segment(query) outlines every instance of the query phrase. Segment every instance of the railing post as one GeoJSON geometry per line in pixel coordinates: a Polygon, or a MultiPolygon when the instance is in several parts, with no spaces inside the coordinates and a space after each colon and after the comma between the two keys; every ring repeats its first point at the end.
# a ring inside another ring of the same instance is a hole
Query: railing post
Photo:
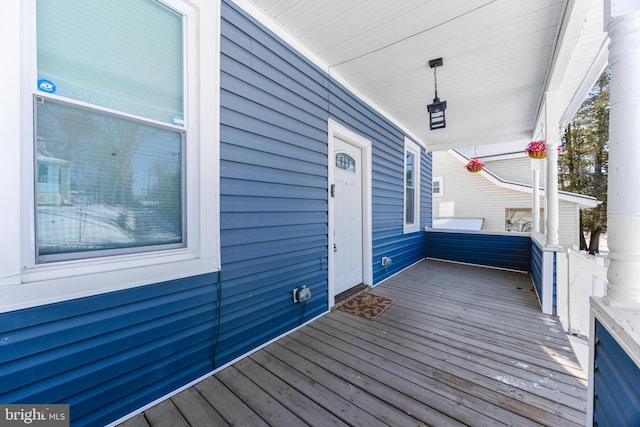
{"type": "Polygon", "coordinates": [[[539,186],[540,180],[540,160],[535,159],[531,159],[532,175],[532,231],[535,233],[540,233],[540,190],[539,186]]]}
{"type": "Polygon", "coordinates": [[[546,165],[546,183],[545,187],[546,209],[546,246],[550,248],[559,248],[559,224],[558,201],[558,148],[560,139],[559,122],[560,122],[557,110],[557,99],[558,95],[556,91],[550,91],[545,93],[545,137],[547,150],[546,165]]]}
{"type": "Polygon", "coordinates": [[[607,29],[611,39],[609,51],[609,62],[611,69],[610,102],[609,157],[607,229],[610,264],[608,271],[609,286],[607,299],[613,305],[640,305],[640,192],[640,126],[640,78],[640,12],[637,11],[624,16],[611,18],[607,29]]]}

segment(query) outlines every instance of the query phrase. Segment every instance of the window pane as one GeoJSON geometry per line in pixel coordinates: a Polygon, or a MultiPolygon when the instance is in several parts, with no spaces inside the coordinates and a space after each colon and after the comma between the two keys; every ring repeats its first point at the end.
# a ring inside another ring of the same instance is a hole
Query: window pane
{"type": "Polygon", "coordinates": [[[342,153],[338,153],[337,155],[336,153],[336,167],[352,172],[356,172],[355,161],[352,157],[346,154],[342,153]]]}
{"type": "MultiPolygon", "coordinates": [[[[528,208],[519,208],[511,209],[507,208],[505,211],[505,231],[530,232],[533,228],[533,220],[532,209],[528,208]]],[[[544,217],[542,210],[540,217],[542,221],[544,217]]]]}
{"type": "Polygon", "coordinates": [[[35,96],[36,130],[36,232],[38,261],[42,262],[184,246],[185,239],[183,221],[183,140],[182,133],[55,102],[35,96]]]}
{"type": "Polygon", "coordinates": [[[405,224],[414,224],[415,220],[415,189],[408,187],[407,186],[405,196],[406,194],[406,199],[405,206],[406,210],[405,215],[405,224]]]}
{"type": "Polygon", "coordinates": [[[438,181],[433,181],[433,186],[432,193],[435,194],[439,194],[440,192],[440,182],[438,181]]]}
{"type": "Polygon", "coordinates": [[[180,124],[183,114],[183,40],[182,16],[156,1],[148,0],[37,0],[37,53],[39,89],[66,97],[164,122],[180,124]]]}
{"type": "Polygon", "coordinates": [[[405,185],[409,187],[413,187],[413,172],[414,154],[410,153],[407,153],[406,158],[405,172],[406,176],[406,183],[405,185]]]}

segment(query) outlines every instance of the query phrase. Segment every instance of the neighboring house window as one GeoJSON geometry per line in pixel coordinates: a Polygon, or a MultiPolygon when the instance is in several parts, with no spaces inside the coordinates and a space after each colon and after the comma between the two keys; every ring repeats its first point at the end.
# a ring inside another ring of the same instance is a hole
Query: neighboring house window
{"type": "Polygon", "coordinates": [[[407,233],[419,231],[420,227],[420,149],[418,145],[405,138],[404,162],[404,223],[403,232],[407,233]]]}
{"type": "MultiPolygon", "coordinates": [[[[15,287],[11,298],[0,302],[18,308],[211,272],[220,269],[219,222],[219,186],[217,166],[219,157],[218,132],[219,123],[218,92],[217,18],[219,11],[214,3],[203,0],[136,0],[117,2],[97,0],[26,0],[22,32],[28,36],[20,56],[29,84],[23,91],[25,122],[33,125],[21,127],[21,177],[33,191],[24,195],[20,210],[21,240],[12,239],[12,245],[20,248],[19,275],[12,276],[10,284],[29,283],[35,286],[15,287]]],[[[2,264],[5,269],[15,269],[17,257],[2,264]]]]}
{"type": "MultiPolygon", "coordinates": [[[[531,232],[533,229],[533,222],[532,224],[533,217],[531,208],[505,208],[505,231],[524,232],[531,232]]],[[[541,208],[540,220],[543,221],[543,211],[541,208]]]]}
{"type": "Polygon", "coordinates": [[[432,191],[432,195],[435,197],[442,197],[444,193],[443,190],[443,177],[435,177],[433,178],[432,191]]]}

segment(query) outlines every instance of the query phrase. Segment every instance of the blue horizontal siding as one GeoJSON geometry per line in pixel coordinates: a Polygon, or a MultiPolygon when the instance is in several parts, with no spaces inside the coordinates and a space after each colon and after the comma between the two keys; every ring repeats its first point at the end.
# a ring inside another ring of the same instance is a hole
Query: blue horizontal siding
{"type": "Polygon", "coordinates": [[[426,256],[431,258],[447,260],[528,272],[530,268],[530,261],[531,253],[530,240],[529,236],[509,235],[503,234],[499,235],[478,233],[427,231],[426,236],[425,248],[426,256]]]}
{"type": "Polygon", "coordinates": [[[2,339],[0,358],[0,402],[7,403],[41,402],[72,404],[71,418],[73,425],[102,425],[126,413],[175,389],[177,384],[185,383],[212,370],[211,353],[217,306],[216,299],[217,274],[209,274],[12,312],[0,315],[0,335],[2,339]]]}
{"type": "Polygon", "coordinates": [[[249,244],[253,245],[264,242],[271,242],[275,244],[280,240],[308,237],[321,238],[326,240],[327,235],[322,233],[326,230],[326,224],[305,224],[301,225],[278,227],[278,239],[274,240],[273,232],[269,228],[259,229],[250,229],[250,228],[226,230],[221,237],[222,245],[225,249],[225,255],[233,251],[236,253],[245,251],[245,245],[249,244]]]}
{"type": "Polygon", "coordinates": [[[432,228],[432,204],[433,198],[431,197],[432,191],[432,153],[428,152],[425,156],[421,156],[421,192],[426,192],[430,197],[423,198],[421,202],[421,230],[425,227],[432,228]]]}
{"type": "Polygon", "coordinates": [[[217,367],[234,359],[328,309],[328,238],[327,79],[321,71],[231,3],[222,2],[220,163],[222,268],[222,315],[215,358],[217,367]],[[313,294],[306,306],[292,303],[292,288],[307,284],[313,294]]]}
{"type": "Polygon", "coordinates": [[[317,135],[314,128],[308,128],[309,133],[314,133],[313,137],[298,134],[280,128],[272,124],[261,122],[249,122],[250,118],[243,114],[229,110],[225,110],[225,127],[222,129],[230,147],[234,145],[242,148],[298,159],[308,160],[307,156],[314,158],[326,156],[326,143],[323,143],[316,138],[321,138],[321,133],[317,135]],[[318,148],[325,148],[325,152],[318,152],[318,148]],[[255,135],[260,135],[257,141],[255,135]],[[301,144],[308,149],[302,148],[301,144]],[[287,143],[291,141],[296,143],[287,143]]]}
{"type": "Polygon", "coordinates": [[[603,325],[596,318],[596,326],[595,330],[596,340],[594,362],[594,392],[593,425],[606,427],[631,426],[640,426],[640,418],[640,367],[628,356],[620,345],[603,325]]]}
{"type": "Polygon", "coordinates": [[[542,300],[543,293],[543,248],[539,245],[538,245],[534,239],[531,239],[531,266],[530,268],[532,280],[539,300],[542,305],[543,298],[542,300]]]}
{"type": "MultiPolygon", "coordinates": [[[[243,303],[242,299],[223,302],[223,318],[217,359],[222,363],[292,327],[292,319],[298,320],[298,307],[289,302],[292,288],[306,283],[311,289],[313,296],[304,314],[307,318],[328,308],[328,247],[328,145],[327,122],[330,118],[372,141],[373,231],[373,247],[374,283],[422,258],[424,243],[422,233],[403,235],[403,162],[404,134],[395,126],[231,3],[223,2],[221,73],[221,230],[224,288],[231,298],[252,295],[243,303]],[[379,261],[383,255],[394,259],[389,269],[382,269],[379,261]],[[268,288],[270,292],[256,292],[261,287],[268,288]],[[264,316],[254,315],[257,306],[264,316]]],[[[430,180],[430,160],[423,160],[427,165],[422,180],[430,180]]],[[[423,207],[425,224],[431,217],[430,204],[423,207]]],[[[430,200],[430,185],[424,184],[423,200],[430,200]]]]}
{"type": "MultiPolygon", "coordinates": [[[[332,119],[373,142],[372,153],[372,175],[373,197],[372,207],[374,284],[424,257],[424,236],[420,233],[403,235],[403,163],[404,135],[398,128],[312,64],[231,3],[224,3],[223,8],[221,143],[222,233],[224,276],[231,279],[234,290],[252,289],[250,282],[261,267],[274,270],[273,279],[279,278],[277,271],[286,272],[286,262],[299,265],[303,262],[326,273],[327,259],[310,248],[309,257],[299,262],[294,253],[305,250],[300,241],[291,240],[299,232],[290,225],[306,226],[301,232],[326,252],[328,211],[327,191],[328,184],[327,119],[332,119]],[[281,248],[292,247],[292,251],[283,250],[280,255],[266,256],[262,251],[274,247],[268,242],[275,242],[281,248]],[[393,264],[384,270],[379,264],[383,255],[393,258],[393,264]],[[263,245],[253,245],[251,238],[252,232],[263,245]],[[284,264],[274,261],[280,256],[287,260],[284,264]],[[235,270],[245,272],[252,272],[241,277],[235,270]],[[319,234],[308,235],[311,230],[319,234]]],[[[423,157],[421,226],[431,222],[431,178],[430,157],[423,157]]],[[[283,286],[281,281],[263,286],[283,286]]]]}

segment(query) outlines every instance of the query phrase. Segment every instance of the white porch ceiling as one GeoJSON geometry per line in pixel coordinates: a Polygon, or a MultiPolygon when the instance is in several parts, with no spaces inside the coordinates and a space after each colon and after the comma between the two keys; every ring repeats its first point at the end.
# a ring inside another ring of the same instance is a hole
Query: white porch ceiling
{"type": "Polygon", "coordinates": [[[606,63],[606,37],[602,29],[602,0],[335,0],[245,0],[258,9],[312,53],[334,76],[347,83],[430,150],[436,150],[518,140],[529,141],[540,129],[540,114],[543,110],[544,91],[557,90],[563,117],[570,119],[606,63]],[[447,101],[447,128],[430,131],[426,107],[434,98],[433,70],[428,66],[428,60],[443,57],[444,65],[437,69],[439,98],[447,101]]]}

